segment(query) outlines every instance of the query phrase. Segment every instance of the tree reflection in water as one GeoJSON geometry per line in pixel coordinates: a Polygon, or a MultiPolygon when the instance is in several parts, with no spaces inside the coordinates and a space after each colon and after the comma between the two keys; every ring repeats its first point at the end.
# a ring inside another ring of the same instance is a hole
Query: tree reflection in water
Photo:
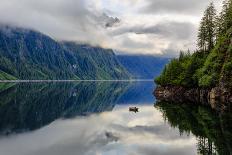
{"type": "Polygon", "coordinates": [[[215,154],[226,155],[232,154],[232,132],[231,130],[232,126],[231,121],[232,123],[232,116],[230,111],[215,111],[209,107],[198,105],[184,104],[180,104],[164,102],[160,102],[155,103],[155,107],[159,109],[162,113],[165,120],[174,128],[178,128],[181,134],[185,133],[190,134],[194,134],[197,138],[198,142],[197,145],[198,149],[198,153],[204,155],[215,154]]]}
{"type": "Polygon", "coordinates": [[[9,83],[0,83],[0,134],[9,134],[17,132],[20,132],[37,129],[50,123],[59,118],[67,118],[74,117],[80,115],[87,115],[93,113],[99,113],[105,111],[111,111],[114,107],[117,101],[128,87],[130,83],[120,82],[80,82],[76,83],[68,82],[60,82],[56,83],[21,83],[17,84],[9,83]]]}

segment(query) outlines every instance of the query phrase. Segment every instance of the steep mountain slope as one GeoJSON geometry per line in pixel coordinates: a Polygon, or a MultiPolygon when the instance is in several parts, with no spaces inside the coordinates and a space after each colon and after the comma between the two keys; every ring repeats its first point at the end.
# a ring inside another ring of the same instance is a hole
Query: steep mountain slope
{"type": "Polygon", "coordinates": [[[152,79],[160,74],[166,64],[168,63],[169,59],[167,58],[160,58],[148,55],[119,55],[117,56],[121,64],[132,74],[134,78],[145,79],[152,79]]]}
{"type": "Polygon", "coordinates": [[[87,45],[78,45],[74,43],[70,42],[63,42],[63,47],[69,52],[65,53],[68,60],[76,70],[75,69],[75,74],[79,77],[83,79],[85,79],[89,77],[92,79],[129,79],[130,75],[126,69],[121,65],[113,51],[109,49],[104,49],[97,47],[91,47],[87,45]]]}
{"type": "Polygon", "coordinates": [[[30,30],[19,28],[14,28],[7,26],[0,26],[0,78],[3,79],[11,79],[15,77],[19,79],[127,79],[131,76],[128,73],[117,60],[117,59],[112,50],[106,50],[101,48],[88,46],[89,45],[79,45],[72,43],[60,43],[41,33],[30,30]],[[2,75],[11,75],[10,78],[6,78],[2,75]]]}

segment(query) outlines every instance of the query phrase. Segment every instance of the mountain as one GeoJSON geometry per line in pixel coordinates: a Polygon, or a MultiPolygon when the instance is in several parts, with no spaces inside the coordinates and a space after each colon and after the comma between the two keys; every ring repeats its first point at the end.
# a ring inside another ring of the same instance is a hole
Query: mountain
{"type": "Polygon", "coordinates": [[[62,45],[67,52],[65,53],[68,60],[76,70],[75,69],[75,74],[82,79],[129,79],[130,75],[126,69],[121,65],[113,51],[114,50],[108,49],[104,49],[97,47],[92,47],[88,45],[78,45],[74,43],[70,42],[64,42],[62,45]]]}
{"type": "Polygon", "coordinates": [[[74,43],[68,42],[64,42],[60,43],[49,37],[41,33],[32,30],[7,26],[0,26],[0,79],[6,80],[7,79],[54,79],[129,79],[130,75],[125,68],[121,65],[113,51],[109,49],[105,49],[98,47],[93,47],[89,45],[81,45],[74,43]]]}
{"type": "Polygon", "coordinates": [[[168,63],[169,59],[167,58],[162,58],[156,57],[149,55],[118,55],[117,57],[122,65],[128,70],[130,74],[132,74],[134,78],[143,79],[152,79],[160,74],[166,64],[168,63]]]}

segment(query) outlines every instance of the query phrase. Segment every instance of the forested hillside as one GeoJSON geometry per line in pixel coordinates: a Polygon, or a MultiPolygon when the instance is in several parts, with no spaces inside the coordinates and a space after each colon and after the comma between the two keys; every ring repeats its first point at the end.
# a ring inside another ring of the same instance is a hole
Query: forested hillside
{"type": "Polygon", "coordinates": [[[119,55],[117,56],[121,64],[132,74],[133,78],[142,79],[154,79],[152,78],[159,76],[162,71],[165,65],[169,62],[169,58],[163,58],[157,57],[150,55],[119,55]]]}
{"type": "Polygon", "coordinates": [[[97,47],[93,47],[88,45],[79,45],[75,43],[60,43],[54,40],[47,36],[35,31],[19,28],[15,28],[7,26],[0,26],[0,79],[4,80],[11,79],[73,79],[126,79],[130,78],[129,73],[123,67],[119,62],[116,57],[112,50],[108,50],[97,47]]]}
{"type": "Polygon", "coordinates": [[[223,2],[223,8],[221,13],[217,14],[212,2],[205,11],[203,17],[201,21],[199,30],[198,35],[198,48],[193,54],[189,54],[192,52],[181,52],[179,58],[173,59],[164,69],[162,73],[159,77],[155,79],[156,83],[162,86],[175,85],[173,86],[195,87],[210,88],[220,86],[228,88],[232,88],[232,0],[227,0],[223,2]]]}
{"type": "Polygon", "coordinates": [[[88,45],[78,45],[72,42],[64,42],[62,45],[67,52],[66,52],[66,56],[68,60],[76,70],[75,71],[75,75],[76,75],[82,79],[129,79],[130,75],[123,65],[118,61],[117,57],[113,51],[114,50],[108,49],[103,49],[99,47],[92,47],[88,45]]]}

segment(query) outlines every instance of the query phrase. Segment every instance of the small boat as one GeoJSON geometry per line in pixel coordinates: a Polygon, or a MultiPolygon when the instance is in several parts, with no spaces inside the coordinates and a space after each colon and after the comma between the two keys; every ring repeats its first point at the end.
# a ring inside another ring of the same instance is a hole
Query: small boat
{"type": "Polygon", "coordinates": [[[138,109],[140,108],[134,107],[129,107],[129,111],[132,112],[136,112],[134,113],[139,112],[138,109]]]}

